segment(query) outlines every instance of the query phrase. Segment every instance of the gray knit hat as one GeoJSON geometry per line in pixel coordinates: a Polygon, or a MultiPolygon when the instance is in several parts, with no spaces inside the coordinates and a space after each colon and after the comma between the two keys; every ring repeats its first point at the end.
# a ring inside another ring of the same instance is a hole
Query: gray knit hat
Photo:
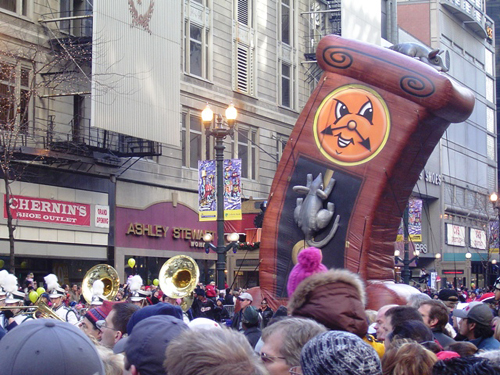
{"type": "Polygon", "coordinates": [[[328,331],[317,336],[310,340],[303,348],[301,354],[301,366],[304,375],[382,375],[382,369],[380,360],[375,350],[360,338],[354,334],[342,331],[328,331]]]}

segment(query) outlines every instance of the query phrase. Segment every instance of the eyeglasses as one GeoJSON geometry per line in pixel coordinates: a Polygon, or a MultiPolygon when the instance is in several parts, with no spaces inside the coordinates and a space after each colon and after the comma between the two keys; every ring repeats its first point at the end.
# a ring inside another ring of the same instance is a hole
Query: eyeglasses
{"type": "Polygon", "coordinates": [[[285,360],[287,358],[283,357],[275,356],[271,356],[263,352],[261,352],[260,355],[260,359],[265,363],[274,363],[277,359],[281,359],[285,360]]]}
{"type": "Polygon", "coordinates": [[[100,330],[102,330],[104,328],[110,329],[114,331],[119,331],[115,329],[108,326],[105,320],[98,320],[96,323],[96,327],[100,330]]]}
{"type": "Polygon", "coordinates": [[[303,375],[301,369],[301,367],[299,366],[294,366],[289,369],[289,374],[294,375],[303,375]]]}

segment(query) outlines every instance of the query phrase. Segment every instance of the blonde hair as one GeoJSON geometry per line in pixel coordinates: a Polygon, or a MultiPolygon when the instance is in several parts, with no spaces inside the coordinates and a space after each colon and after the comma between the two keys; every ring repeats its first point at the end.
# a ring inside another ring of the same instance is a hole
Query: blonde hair
{"type": "Polygon", "coordinates": [[[213,375],[228,374],[251,375],[263,375],[267,374],[259,358],[254,352],[247,339],[242,333],[225,328],[221,329],[209,329],[193,331],[187,330],[171,341],[166,350],[166,359],[163,364],[167,375],[213,375]]]}
{"type": "Polygon", "coordinates": [[[366,311],[365,309],[365,314],[368,320],[368,323],[371,324],[372,324],[376,322],[377,312],[378,311],[374,310],[367,309],[366,311]]]}
{"type": "Polygon", "coordinates": [[[405,339],[403,340],[394,340],[386,351],[382,359],[383,375],[431,375],[433,366],[438,360],[434,353],[424,348],[423,346],[412,340],[405,339]]]}
{"type": "Polygon", "coordinates": [[[124,370],[124,354],[114,354],[112,350],[102,345],[97,344],[96,347],[102,361],[104,365],[106,375],[122,375],[124,370]]]}

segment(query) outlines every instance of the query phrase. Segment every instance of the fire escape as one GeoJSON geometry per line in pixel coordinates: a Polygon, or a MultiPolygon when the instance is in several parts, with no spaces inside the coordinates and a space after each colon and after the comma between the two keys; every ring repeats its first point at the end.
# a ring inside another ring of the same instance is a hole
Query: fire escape
{"type": "Polygon", "coordinates": [[[42,15],[39,21],[48,37],[52,57],[56,63],[50,65],[49,69],[40,74],[46,89],[38,96],[42,100],[64,100],[66,105],[73,108],[71,116],[65,115],[48,110],[47,119],[37,119],[36,129],[16,154],[16,158],[24,160],[34,160],[41,159],[46,164],[67,165],[75,162],[104,165],[110,167],[120,167],[123,163],[122,158],[157,156],[161,155],[162,148],[160,143],[116,133],[91,126],[90,111],[90,101],[92,78],[92,0],[83,1],[67,1],[69,10],[42,15]]]}
{"type": "Polygon", "coordinates": [[[316,86],[323,72],[316,62],[316,49],[320,40],[325,36],[330,34],[341,35],[341,0],[310,0],[309,7],[309,11],[300,13],[302,17],[307,17],[309,22],[308,34],[306,34],[304,59],[301,63],[306,69],[307,83],[312,89],[316,86]]]}

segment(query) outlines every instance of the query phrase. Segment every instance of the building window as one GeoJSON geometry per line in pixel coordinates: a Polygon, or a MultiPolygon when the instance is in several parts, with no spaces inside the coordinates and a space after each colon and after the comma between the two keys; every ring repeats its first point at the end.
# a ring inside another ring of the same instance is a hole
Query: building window
{"type": "Polygon", "coordinates": [[[235,0],[235,16],[236,24],[233,30],[234,55],[233,64],[233,85],[235,90],[242,93],[250,95],[254,95],[255,63],[254,65],[255,55],[255,31],[253,25],[253,0],[235,0]]]}
{"type": "Polygon", "coordinates": [[[495,160],[495,138],[489,135],[487,135],[487,155],[490,160],[495,160]]]}
{"type": "Polygon", "coordinates": [[[204,137],[202,131],[202,127],[200,115],[194,111],[187,111],[182,114],[182,132],[181,136],[182,148],[182,166],[190,168],[197,169],[199,160],[202,160],[203,142],[204,137]]]}
{"type": "Polygon", "coordinates": [[[8,130],[12,131],[18,129],[22,134],[28,131],[30,108],[29,104],[31,95],[30,86],[30,69],[20,64],[13,64],[2,62],[0,65],[0,125],[3,130],[8,130]]]}
{"type": "Polygon", "coordinates": [[[186,0],[186,7],[187,11],[185,19],[185,31],[184,36],[185,40],[184,51],[185,49],[184,60],[184,68],[186,73],[206,79],[210,79],[210,71],[209,56],[210,50],[209,46],[210,30],[210,9],[208,6],[208,0],[186,0]]]}
{"type": "Polygon", "coordinates": [[[488,77],[486,77],[486,99],[491,102],[493,103],[494,97],[494,81],[492,78],[488,77]]]}
{"type": "Polygon", "coordinates": [[[242,178],[252,179],[253,180],[257,179],[258,162],[257,145],[257,129],[252,127],[246,127],[238,125],[238,130],[236,134],[237,150],[235,157],[242,160],[241,173],[242,178]]]}
{"type": "Polygon", "coordinates": [[[281,158],[287,142],[288,141],[288,137],[284,135],[277,133],[275,137],[276,143],[276,166],[277,168],[281,158]]]}
{"type": "Polygon", "coordinates": [[[491,133],[495,133],[495,121],[494,117],[495,115],[494,113],[494,109],[487,107],[486,110],[486,117],[487,131],[491,133]]]}
{"type": "Polygon", "coordinates": [[[295,100],[294,96],[295,88],[295,72],[297,63],[296,52],[295,53],[296,47],[294,41],[294,31],[295,29],[293,19],[294,4],[293,0],[280,0],[281,5],[280,9],[281,15],[281,24],[278,30],[280,41],[278,51],[278,72],[280,72],[280,79],[278,82],[278,96],[280,105],[291,109],[295,108],[295,100]]]}
{"type": "Polygon", "coordinates": [[[0,0],[0,9],[4,9],[22,16],[28,16],[29,6],[30,1],[28,0],[0,0]]]}

